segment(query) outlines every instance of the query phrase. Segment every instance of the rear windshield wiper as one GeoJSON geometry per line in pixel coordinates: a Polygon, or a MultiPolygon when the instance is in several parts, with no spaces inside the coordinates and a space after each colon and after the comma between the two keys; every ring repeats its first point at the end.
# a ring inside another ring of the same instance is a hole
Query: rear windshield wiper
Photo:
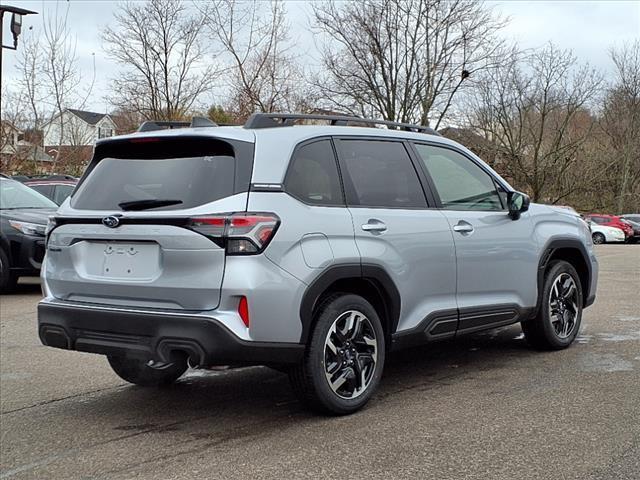
{"type": "Polygon", "coordinates": [[[137,200],[119,203],[118,205],[122,210],[129,211],[135,211],[151,209],[156,208],[173,205],[182,204],[183,202],[182,200],[172,199],[147,199],[143,200],[137,200]]]}

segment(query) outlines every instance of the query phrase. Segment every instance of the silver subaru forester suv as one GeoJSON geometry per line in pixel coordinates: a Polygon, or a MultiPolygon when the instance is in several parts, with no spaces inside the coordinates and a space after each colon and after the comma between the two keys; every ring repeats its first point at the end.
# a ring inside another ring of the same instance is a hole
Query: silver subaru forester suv
{"type": "Polygon", "coordinates": [[[137,385],[156,386],[176,381],[187,369],[224,365],[267,365],[288,372],[297,397],[314,409],[335,414],[351,413],[366,404],[379,384],[388,351],[520,322],[528,343],[539,349],[567,348],[578,334],[583,309],[594,302],[598,268],[588,225],[572,212],[532,203],[469,150],[425,127],[339,116],[255,114],[241,127],[220,127],[198,118],[190,125],[147,121],[137,133],[98,141],[91,162],[73,194],[50,221],[42,273],[45,296],[38,308],[39,336],[46,346],[106,355],[113,370],[124,379],[137,385]]]}

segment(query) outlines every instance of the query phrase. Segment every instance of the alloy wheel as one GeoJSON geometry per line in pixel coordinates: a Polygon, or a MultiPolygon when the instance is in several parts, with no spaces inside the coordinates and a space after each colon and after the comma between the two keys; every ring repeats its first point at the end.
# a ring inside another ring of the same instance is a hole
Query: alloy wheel
{"type": "Polygon", "coordinates": [[[364,393],[374,377],[378,355],[378,340],[371,321],[361,311],[351,310],[341,314],[333,323],[325,339],[324,360],[325,376],[330,387],[335,394],[345,399],[353,399],[364,393]]]}
{"type": "Polygon", "coordinates": [[[559,338],[564,339],[568,338],[574,331],[576,327],[579,313],[579,307],[578,290],[575,281],[572,276],[567,273],[562,273],[552,282],[551,292],[549,296],[549,315],[555,333],[559,338]]]}
{"type": "Polygon", "coordinates": [[[598,232],[594,234],[593,233],[592,239],[594,244],[601,244],[605,243],[605,236],[598,232]]]}

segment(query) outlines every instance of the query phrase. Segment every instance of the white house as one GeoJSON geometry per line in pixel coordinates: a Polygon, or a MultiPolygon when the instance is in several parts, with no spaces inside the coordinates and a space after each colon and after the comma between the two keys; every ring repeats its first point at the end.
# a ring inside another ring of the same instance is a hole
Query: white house
{"type": "Polygon", "coordinates": [[[97,139],[109,137],[115,135],[116,129],[116,125],[112,118],[107,114],[70,109],[65,109],[62,114],[55,117],[49,122],[43,126],[45,147],[70,146],[89,146],[94,144],[97,139]]]}
{"type": "Polygon", "coordinates": [[[7,155],[12,155],[16,153],[18,144],[21,139],[23,132],[17,128],[12,123],[2,120],[4,121],[0,121],[0,154],[7,155]]]}

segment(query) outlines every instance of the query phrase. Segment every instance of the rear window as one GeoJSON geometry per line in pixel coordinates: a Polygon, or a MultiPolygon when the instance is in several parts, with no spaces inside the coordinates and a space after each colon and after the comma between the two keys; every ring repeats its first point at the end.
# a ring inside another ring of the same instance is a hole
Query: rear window
{"type": "Polygon", "coordinates": [[[198,206],[230,196],[241,191],[248,191],[249,180],[246,167],[239,167],[233,147],[226,142],[216,141],[196,147],[194,143],[183,138],[170,141],[140,142],[129,146],[116,144],[114,149],[105,144],[101,151],[96,153],[97,159],[93,161],[86,177],[81,181],[72,197],[71,205],[76,209],[97,210],[121,210],[132,209],[131,205],[150,211],[187,209],[198,206]],[[240,182],[237,174],[238,169],[244,172],[240,182]],[[100,152],[105,156],[100,158],[100,152]]]}

